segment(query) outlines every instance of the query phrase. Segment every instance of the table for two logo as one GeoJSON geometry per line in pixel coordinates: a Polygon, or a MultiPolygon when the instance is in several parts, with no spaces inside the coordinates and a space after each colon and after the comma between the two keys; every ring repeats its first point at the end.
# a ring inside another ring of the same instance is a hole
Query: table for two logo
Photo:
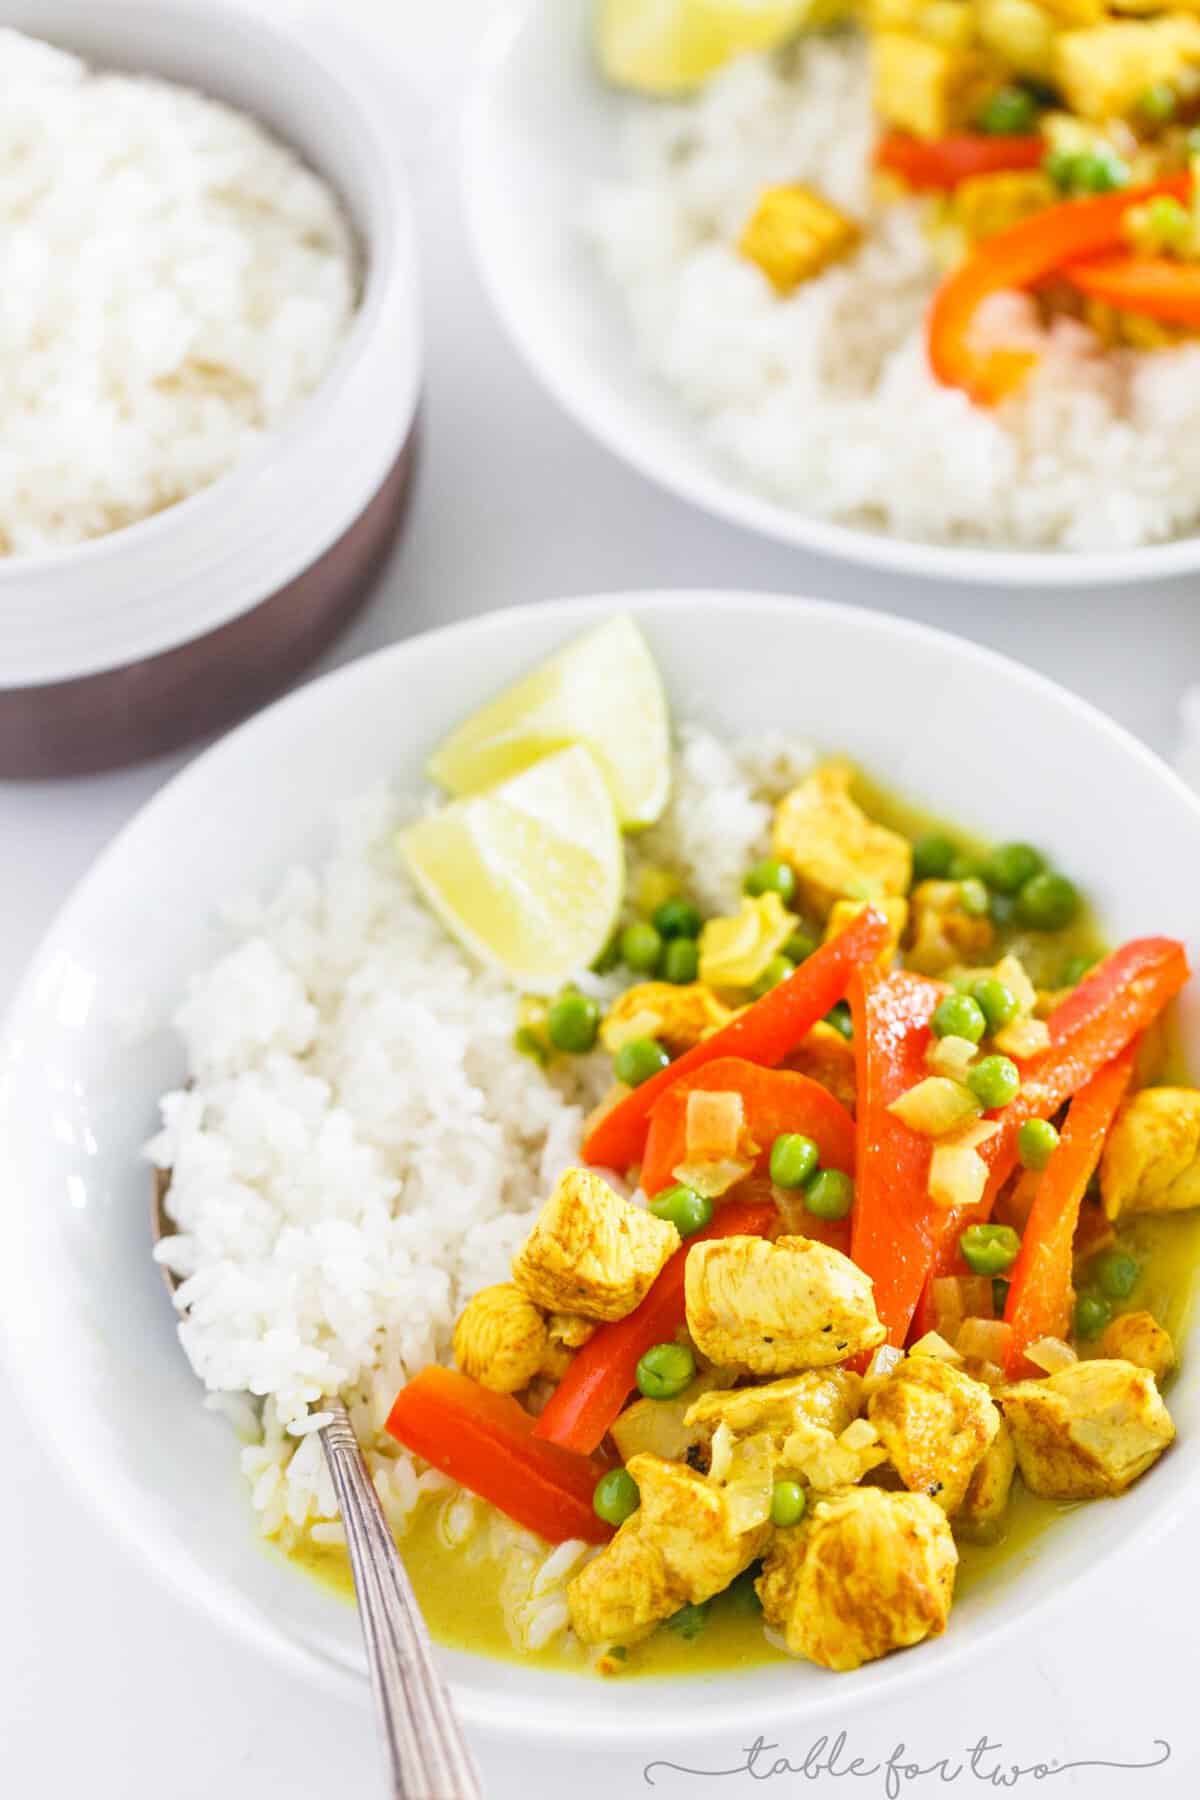
{"type": "Polygon", "coordinates": [[[982,1735],[974,1745],[928,1761],[917,1756],[902,1742],[885,1759],[854,1754],[845,1732],[817,1737],[799,1759],[759,1736],[729,1766],[704,1768],[663,1759],[648,1761],[642,1772],[647,1787],[668,1786],[677,1793],[685,1783],[742,1777],[758,1782],[781,1780],[783,1793],[797,1791],[800,1781],[814,1783],[847,1780],[873,1783],[873,1787],[850,1791],[885,1796],[885,1800],[900,1800],[907,1790],[976,1783],[994,1790],[1010,1790],[1026,1784],[1041,1783],[1067,1773],[1091,1769],[1142,1773],[1162,1768],[1171,1760],[1171,1746],[1163,1739],[1153,1739],[1147,1754],[1139,1759],[1090,1758],[1021,1762],[1011,1760],[1003,1744],[982,1735]]]}

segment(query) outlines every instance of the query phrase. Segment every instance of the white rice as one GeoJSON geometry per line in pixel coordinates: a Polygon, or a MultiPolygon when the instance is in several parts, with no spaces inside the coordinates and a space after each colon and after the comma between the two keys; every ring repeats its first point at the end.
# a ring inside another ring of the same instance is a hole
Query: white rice
{"type": "Polygon", "coordinates": [[[4,245],[4,280],[0,308],[0,555],[67,546],[142,519],[206,486],[224,473],[316,387],[344,337],[357,302],[356,259],[351,234],[332,190],[255,122],[222,104],[163,81],[89,71],[80,59],[13,31],[0,29],[0,232],[4,245]]]}
{"type": "Polygon", "coordinates": [[[872,208],[870,173],[872,125],[865,49],[860,39],[847,35],[811,39],[781,57],[749,57],[732,65],[687,103],[630,102],[625,177],[597,188],[587,211],[586,233],[627,308],[639,361],[697,418],[715,459],[775,500],[813,514],[918,539],[1096,550],[1161,540],[1194,526],[1200,513],[1200,343],[1149,354],[1101,349],[1090,329],[1065,318],[1043,331],[1023,295],[997,296],[981,321],[984,331],[1039,350],[1040,367],[1021,393],[993,414],[938,384],[927,367],[923,316],[939,277],[921,228],[921,202],[872,208]],[[807,181],[867,226],[860,252],[782,300],[735,246],[763,186],[807,181]]]}

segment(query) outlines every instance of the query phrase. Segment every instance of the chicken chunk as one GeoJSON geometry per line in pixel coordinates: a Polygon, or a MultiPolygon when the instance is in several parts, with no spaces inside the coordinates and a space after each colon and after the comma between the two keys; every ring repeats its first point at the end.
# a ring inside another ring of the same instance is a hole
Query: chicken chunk
{"type": "Polygon", "coordinates": [[[486,1388],[499,1393],[514,1393],[525,1387],[543,1368],[550,1345],[545,1321],[539,1308],[512,1282],[485,1287],[473,1296],[457,1321],[453,1337],[453,1353],[461,1371],[486,1388]]]}
{"type": "Polygon", "coordinates": [[[975,17],[980,42],[1008,71],[1044,82],[1051,77],[1054,65],[1054,47],[1058,29],[1049,12],[1034,0],[976,0],[975,17]]]}
{"type": "MultiPolygon", "coordinates": [[[[886,895],[873,903],[885,916],[888,922],[888,936],[876,959],[882,964],[890,965],[908,924],[909,912],[908,901],[901,895],[886,895]]],[[[872,902],[846,899],[834,902],[826,922],[826,940],[838,935],[872,902]]]]}
{"type": "Polygon", "coordinates": [[[570,1582],[566,1593],[572,1627],[584,1643],[620,1645],[637,1642],[684,1605],[702,1603],[724,1589],[761,1553],[770,1533],[769,1524],[739,1532],[732,1522],[724,1491],[687,1467],[645,1454],[633,1457],[627,1466],[639,1489],[641,1503],[605,1549],[570,1582]]]}
{"type": "Polygon", "coordinates": [[[1007,1507],[1016,1470],[1016,1457],[1011,1433],[1002,1417],[997,1432],[973,1472],[964,1499],[954,1515],[955,1533],[977,1542],[989,1542],[997,1536],[1007,1507]]]}
{"type": "Polygon", "coordinates": [[[696,1243],[687,1260],[685,1286],[688,1329],[700,1351],[714,1362],[760,1375],[776,1375],[833,1365],[881,1343],[886,1335],[876,1313],[871,1280],[839,1251],[802,1237],[782,1237],[772,1243],[760,1237],[729,1237],[696,1243]]]}
{"type": "Polygon", "coordinates": [[[612,1320],[624,1317],[640,1303],[667,1260],[681,1245],[676,1227],[625,1200],[596,1174],[578,1168],[566,1171],[540,1213],[530,1237],[513,1262],[513,1281],[530,1299],[548,1310],[580,1314],[589,1319],[612,1320]]]}
{"type": "Polygon", "coordinates": [[[847,898],[862,900],[906,894],[911,881],[911,847],[904,837],[870,820],[849,794],[853,772],[844,765],[832,764],[817,770],[782,799],[776,809],[772,832],[774,854],[794,870],[801,899],[823,919],[837,900],[847,898]]]}
{"type": "Polygon", "coordinates": [[[1126,1213],[1174,1211],[1200,1205],[1200,1091],[1174,1087],[1150,1087],[1133,1094],[1121,1107],[1106,1141],[1100,1165],[1101,1194],[1108,1218],[1115,1219],[1126,1213]]]}
{"type": "Polygon", "coordinates": [[[1173,1422],[1158,1393],[1153,1375],[1125,1360],[1080,1360],[1045,1379],[1020,1382],[1004,1391],[1001,1402],[1014,1442],[1018,1466],[1025,1482],[1032,1491],[1049,1499],[1076,1500],[1120,1494],[1148,1469],[1175,1437],[1173,1422]]]}
{"type": "Polygon", "coordinates": [[[871,38],[874,108],[888,124],[923,139],[934,140],[969,126],[987,93],[999,85],[998,68],[976,50],[944,45],[900,31],[881,31],[871,38]]]}
{"type": "Polygon", "coordinates": [[[739,251],[743,257],[757,265],[779,295],[786,296],[853,250],[861,237],[860,226],[809,186],[796,183],[765,188],[740,238],[739,251]]]}
{"type": "Polygon", "coordinates": [[[1051,181],[1040,172],[1018,171],[972,177],[960,182],[953,192],[951,216],[970,244],[975,244],[1058,203],[1060,196],[1051,181]]]}
{"type": "Polygon", "coordinates": [[[605,1017],[600,1034],[605,1048],[614,1053],[633,1038],[646,1037],[658,1040],[673,1056],[681,1054],[730,1021],[734,1014],[702,983],[677,984],[654,981],[636,984],[617,998],[605,1017]]]}
{"type": "Polygon", "coordinates": [[[1055,44],[1055,75],[1070,111],[1084,119],[1102,122],[1135,114],[1142,94],[1159,84],[1176,85],[1200,64],[1200,21],[1179,11],[1148,20],[1109,20],[1081,29],[1062,32],[1055,44]]]}
{"type": "Polygon", "coordinates": [[[911,1355],[871,1396],[867,1413],[907,1489],[928,1495],[950,1516],[961,1506],[974,1472],[999,1431],[1000,1416],[987,1388],[950,1364],[933,1356],[911,1355]]]}
{"type": "Polygon", "coordinates": [[[696,1400],[687,1413],[688,1424],[706,1426],[710,1431],[723,1423],[737,1436],[766,1433],[780,1446],[802,1421],[838,1435],[859,1415],[863,1382],[855,1372],[838,1367],[812,1370],[762,1385],[730,1389],[715,1389],[696,1400]]]}
{"type": "Polygon", "coordinates": [[[952,1601],[958,1553],[944,1513],[923,1495],[892,1493],[871,1486],[837,1490],[816,1500],[799,1526],[776,1533],[757,1584],[767,1624],[783,1634],[788,1650],[833,1670],[846,1671],[944,1631],[952,1601]]]}
{"type": "Polygon", "coordinates": [[[572,1313],[551,1313],[546,1321],[548,1347],[538,1373],[553,1381],[561,1380],[570,1364],[575,1351],[587,1342],[596,1329],[595,1322],[572,1313]]]}
{"type": "Polygon", "coordinates": [[[784,1066],[808,1076],[825,1087],[852,1113],[855,1107],[857,1087],[854,1048],[835,1026],[820,1020],[785,1060],[784,1066]]]}
{"type": "Polygon", "coordinates": [[[962,882],[930,879],[917,884],[911,896],[912,942],[906,958],[908,966],[921,973],[938,976],[954,965],[975,961],[990,949],[994,939],[994,926],[989,918],[972,915],[962,906],[962,882]]]}
{"type": "Polygon", "coordinates": [[[1101,1353],[1107,1358],[1125,1361],[1150,1372],[1160,1384],[1175,1366],[1176,1356],[1172,1337],[1146,1310],[1119,1315],[1110,1322],[1100,1342],[1101,1353]]]}

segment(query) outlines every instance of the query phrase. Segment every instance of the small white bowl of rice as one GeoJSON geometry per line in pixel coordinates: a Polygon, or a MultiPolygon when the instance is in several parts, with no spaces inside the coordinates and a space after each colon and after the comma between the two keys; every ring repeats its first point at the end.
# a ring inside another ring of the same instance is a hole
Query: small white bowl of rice
{"type": "MultiPolygon", "coordinates": [[[[516,0],[487,43],[467,105],[462,186],[480,270],[511,340],[560,405],[607,448],[652,480],[708,511],[795,546],[916,576],[1037,587],[1115,583],[1193,572],[1200,564],[1200,349],[1194,340],[1157,355],[1099,354],[1092,334],[1074,323],[1037,344],[1042,363],[1026,391],[994,414],[938,383],[927,366],[923,318],[939,276],[914,203],[878,209],[871,197],[872,118],[866,48],[855,32],[810,35],[782,56],[748,55],[721,69],[699,93],[672,102],[619,92],[601,79],[594,44],[600,0],[516,0]],[[758,195],[772,183],[807,182],[868,227],[860,253],[780,300],[735,244],[758,195]]],[[[1034,341],[1025,298],[998,295],[1014,342],[1034,341]]]]}
{"type": "MultiPolygon", "coordinates": [[[[468,712],[603,618],[631,614],[661,670],[675,730],[672,795],[647,854],[671,847],[705,905],[725,903],[771,820],[766,797],[817,752],[844,752],[912,801],[989,839],[1025,830],[1078,877],[1108,938],[1163,931],[1199,951],[1192,874],[1200,857],[1200,805],[1179,779],[1131,737],[1042,676],[961,640],[879,614],[786,597],[737,592],[626,595],[534,605],[410,639],[304,687],[197,758],[111,845],[52,926],[9,1016],[0,1049],[0,1324],[18,1391],[67,1479],[177,1594],[308,1683],[367,1693],[354,1607],[281,1552],[338,1531],[314,1435],[294,1432],[296,1390],[344,1381],[384,1507],[401,1540],[425,1500],[447,1533],[480,1526],[469,1502],[387,1439],[382,1426],[400,1383],[431,1356],[448,1357],[455,1313],[480,1283],[499,1280],[555,1174],[575,1156],[588,1095],[585,1070],[553,1083],[513,1044],[520,995],[452,942],[405,872],[395,828],[428,801],[426,759],[468,712]],[[178,1183],[207,1270],[182,1335],[215,1390],[208,1399],[187,1358],[151,1246],[149,1139],[178,1183]]],[[[1011,1632],[1046,1635],[1055,1604],[1091,1608],[1117,1561],[1177,1518],[1200,1478],[1200,1361],[1186,1344],[1170,1397],[1179,1441],[1154,1474],[1119,1502],[1083,1507],[961,1596],[945,1637],[839,1677],[800,1661],[615,1681],[532,1657],[520,1665],[459,1649],[440,1652],[468,1723],[526,1740],[625,1748],[721,1768],[699,1752],[829,1716],[946,1676],[1011,1632]]],[[[567,1625],[563,1588],[581,1544],[549,1546],[510,1524],[504,1624],[521,1650],[554,1650],[567,1625]]],[[[1193,983],[1177,1012],[1182,1049],[1200,1058],[1200,1007],[1193,983]]]]}
{"type": "Polygon", "coordinates": [[[0,775],[78,773],[158,753],[226,724],[273,696],[325,647],[363,601],[399,526],[411,468],[420,365],[416,261],[401,143],[384,82],[349,35],[318,35],[315,24],[276,25],[245,6],[184,0],[116,0],[97,9],[73,0],[5,0],[0,6],[0,230],[5,242],[5,301],[0,313],[0,775]]]}

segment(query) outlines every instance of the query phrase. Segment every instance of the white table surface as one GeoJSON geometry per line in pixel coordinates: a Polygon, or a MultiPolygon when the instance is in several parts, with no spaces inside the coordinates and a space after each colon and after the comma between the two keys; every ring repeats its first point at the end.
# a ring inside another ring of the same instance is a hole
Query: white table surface
{"type": "MultiPolygon", "coordinates": [[[[330,12],[376,35],[399,80],[424,103],[429,127],[413,153],[424,244],[429,347],[424,455],[410,530],[370,609],[329,661],[347,660],[408,633],[493,607],[564,593],[663,585],[735,585],[821,594],[911,615],[958,631],[1030,662],[1087,696],[1165,753],[1172,749],[1180,692],[1200,671],[1200,612],[1187,585],[1076,596],[928,588],[778,548],[696,514],[625,471],[558,414],[510,352],[487,308],[468,258],[457,205],[452,109],[471,52],[493,9],[489,0],[331,0],[330,12]]],[[[382,1792],[367,1709],[300,1686],[171,1600],[59,1483],[22,1418],[6,1410],[0,1505],[0,1800],[138,1800],[162,1794],[173,1800],[367,1800],[382,1792]]],[[[1098,1576],[1081,1607],[977,1663],[961,1679],[908,1701],[842,1716],[833,1689],[828,1733],[848,1732],[850,1755],[883,1762],[899,1741],[922,1766],[957,1756],[984,1733],[1005,1748],[982,1762],[1141,1761],[1165,1738],[1172,1760],[1149,1774],[1095,1768],[1060,1772],[1051,1793],[1148,1800],[1195,1793],[1200,1775],[1200,1712],[1195,1699],[1199,1555],[1194,1512],[1147,1553],[1133,1546],[1110,1577],[1098,1576]]],[[[121,774],[56,784],[0,784],[0,1002],[6,1001],[49,916],[115,830],[187,759],[177,757],[121,774]]],[[[568,1783],[573,1800],[641,1793],[652,1741],[625,1756],[562,1760],[527,1745],[478,1744],[492,1797],[543,1796],[568,1783]]],[[[884,1777],[779,1774],[769,1793],[884,1794],[884,1777]]],[[[748,1773],[713,1781],[661,1772],[656,1792],[745,1794],[758,1786],[748,1773]]],[[[914,1796],[987,1787],[968,1767],[954,1783],[932,1773],[899,1785],[914,1796]]],[[[694,1762],[712,1771],[744,1761],[737,1741],[698,1745],[694,1762]]],[[[776,1755],[803,1764],[812,1733],[781,1734],[779,1750],[756,1766],[760,1781],[776,1755]]],[[[283,11],[298,0],[254,0],[283,11]]]]}

